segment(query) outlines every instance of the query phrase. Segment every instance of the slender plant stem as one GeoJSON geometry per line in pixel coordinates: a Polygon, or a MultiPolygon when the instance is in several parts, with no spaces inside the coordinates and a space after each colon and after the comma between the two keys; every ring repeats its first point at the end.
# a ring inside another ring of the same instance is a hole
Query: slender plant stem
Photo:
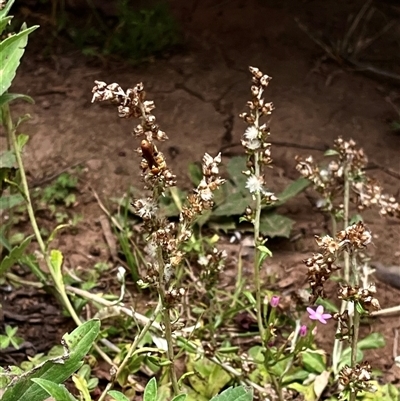
{"type": "Polygon", "coordinates": [[[276,392],[278,397],[279,401],[285,401],[283,397],[282,390],[279,381],[274,374],[271,374],[271,378],[276,392]]]}
{"type": "Polygon", "coordinates": [[[3,115],[3,122],[9,143],[14,151],[18,166],[21,179],[21,184],[31,225],[33,230],[41,252],[44,258],[56,289],[64,306],[68,311],[75,322],[78,326],[82,323],[75,311],[66,293],[64,284],[59,282],[52,266],[48,251],[40,232],[32,205],[27,179],[22,159],[21,150],[18,143],[16,135],[16,130],[12,122],[12,119],[8,103],[2,107],[3,115]]]}
{"type": "Polygon", "coordinates": [[[151,316],[139,334],[135,339],[131,345],[124,359],[118,368],[114,376],[114,380],[109,382],[99,398],[98,401],[103,401],[107,395],[108,391],[112,389],[115,381],[124,369],[129,362],[137,348],[139,343],[144,337],[162,310],[163,306],[160,297],[159,301],[151,316]]]}
{"type": "MultiPolygon", "coordinates": [[[[348,173],[348,168],[346,165],[344,173],[344,200],[343,204],[344,206],[343,229],[347,229],[349,222],[349,213],[350,191],[350,185],[348,173]]],[[[338,367],[341,357],[343,348],[343,344],[341,340],[335,337],[333,350],[332,355],[332,366],[334,374],[337,375],[338,373],[338,367]]],[[[350,284],[350,258],[348,252],[344,252],[344,280],[346,285],[350,284]]],[[[344,313],[348,306],[348,302],[342,299],[340,310],[340,314],[344,313]]],[[[340,334],[341,328],[339,323],[336,331],[336,335],[340,334]]],[[[336,231],[332,234],[335,235],[336,231]]]]}
{"type": "Polygon", "coordinates": [[[336,236],[337,228],[337,221],[335,216],[334,213],[331,213],[331,233],[332,237],[334,237],[336,236]]]}
{"type": "MultiPolygon", "coordinates": [[[[350,189],[349,170],[346,165],[344,173],[344,209],[343,228],[344,230],[348,227],[349,223],[349,213],[350,193],[350,189]]],[[[350,284],[350,260],[348,252],[344,252],[344,279],[346,284],[350,284]]]]}
{"type": "MultiPolygon", "coordinates": [[[[354,304],[353,330],[353,333],[351,347],[351,367],[354,368],[357,363],[357,347],[359,334],[360,318],[360,314],[357,308],[357,305],[354,304]]],[[[350,396],[350,401],[356,401],[357,392],[355,389],[351,391],[350,396]]]]}
{"type": "MultiPolygon", "coordinates": [[[[261,287],[260,270],[261,266],[259,266],[260,256],[260,250],[258,249],[260,233],[261,202],[261,195],[260,191],[256,191],[255,196],[255,202],[254,231],[255,258],[254,261],[254,278],[256,289],[256,297],[257,319],[261,340],[264,345],[265,339],[265,329],[263,319],[263,311],[261,295],[261,287]]],[[[258,152],[254,152],[254,173],[256,177],[260,177],[261,175],[260,161],[258,152]]],[[[256,116],[254,124],[257,129],[259,129],[259,114],[256,110],[256,116]]]]}
{"type": "Polygon", "coordinates": [[[165,288],[166,282],[164,275],[165,267],[161,248],[159,248],[157,254],[158,258],[159,272],[159,283],[158,290],[160,299],[159,301],[162,305],[163,309],[162,310],[163,321],[164,325],[165,337],[167,344],[167,357],[170,363],[168,367],[169,375],[173,389],[174,395],[178,395],[180,391],[177,377],[174,362],[175,358],[174,354],[172,332],[172,328],[170,316],[170,309],[167,303],[166,298],[166,293],[167,289],[165,288]]]}

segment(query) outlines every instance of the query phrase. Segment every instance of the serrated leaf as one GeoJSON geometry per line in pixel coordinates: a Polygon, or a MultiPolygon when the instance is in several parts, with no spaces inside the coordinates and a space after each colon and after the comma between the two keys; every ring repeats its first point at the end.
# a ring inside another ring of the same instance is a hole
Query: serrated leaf
{"type": "Polygon", "coordinates": [[[33,237],[33,235],[30,236],[25,238],[18,246],[14,247],[8,255],[4,257],[0,264],[0,277],[19,260],[22,256],[25,250],[30,243],[33,237]]]}
{"type": "Polygon", "coordinates": [[[0,96],[4,94],[9,88],[16,74],[16,71],[20,63],[20,59],[24,53],[27,43],[29,34],[38,28],[38,26],[33,26],[23,30],[18,33],[11,36],[0,42],[0,52],[2,59],[2,63],[0,67],[0,96]]]}
{"type": "Polygon", "coordinates": [[[244,386],[240,386],[238,387],[231,387],[223,391],[221,394],[217,395],[210,400],[212,401],[252,401],[253,399],[253,390],[250,388],[245,388],[244,386]]]}
{"type": "Polygon", "coordinates": [[[42,401],[48,396],[46,391],[36,383],[32,382],[32,379],[37,378],[48,380],[54,383],[59,384],[65,381],[77,370],[81,367],[83,358],[89,351],[97,337],[100,331],[100,323],[98,319],[93,319],[84,323],[73,331],[71,334],[67,334],[63,337],[69,347],[69,354],[64,358],[54,358],[48,360],[31,370],[18,377],[13,385],[7,387],[3,395],[2,401],[42,401]]]}
{"type": "Polygon", "coordinates": [[[19,99],[25,101],[29,103],[34,104],[34,100],[30,96],[22,94],[4,93],[0,96],[0,108],[4,105],[12,102],[19,99]]]}
{"type": "Polygon", "coordinates": [[[108,390],[108,395],[109,395],[115,399],[115,401],[129,401],[129,400],[125,395],[118,391],[114,390],[110,390],[109,392],[108,390]]]}
{"type": "Polygon", "coordinates": [[[150,379],[150,380],[146,385],[143,397],[143,401],[156,401],[157,399],[157,383],[155,378],[154,377],[150,379]]]}
{"type": "Polygon", "coordinates": [[[289,238],[294,222],[293,220],[285,216],[272,212],[268,212],[261,215],[260,224],[260,231],[264,236],[268,236],[272,238],[276,237],[280,237],[289,238]]]}
{"type": "Polygon", "coordinates": [[[69,392],[63,384],[56,384],[51,381],[39,378],[33,378],[32,381],[37,384],[42,388],[52,397],[56,400],[59,401],[78,401],[73,395],[69,393],[69,392]]]}

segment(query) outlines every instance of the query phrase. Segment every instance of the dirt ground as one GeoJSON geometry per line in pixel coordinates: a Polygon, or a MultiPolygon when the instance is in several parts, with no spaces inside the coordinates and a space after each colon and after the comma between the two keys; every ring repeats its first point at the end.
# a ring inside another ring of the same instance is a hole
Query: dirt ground
{"type": "MultiPolygon", "coordinates": [[[[118,82],[124,89],[143,81],[149,98],[156,102],[155,114],[161,127],[171,139],[161,147],[178,177],[180,186],[189,187],[188,164],[200,160],[205,151],[215,155],[221,148],[226,147],[225,158],[241,153],[241,146],[226,146],[238,144],[245,127],[237,115],[244,110],[249,94],[250,75],[247,69],[249,65],[258,67],[273,78],[265,98],[276,105],[271,127],[272,152],[275,168],[271,171],[270,188],[277,191],[297,177],[294,158],[297,154],[318,156],[341,134],[345,139],[352,138],[363,147],[371,162],[371,174],[380,180],[389,193],[400,196],[400,134],[390,130],[389,121],[398,117],[387,97],[395,103],[400,96],[399,81],[342,67],[332,62],[319,62],[324,51],[297,26],[296,17],[313,32],[321,32],[332,41],[343,37],[347,17],[360,9],[364,2],[331,1],[223,0],[172,0],[171,4],[174,12],[181,22],[187,43],[181,52],[145,65],[134,67],[124,62],[101,64],[86,59],[79,51],[60,48],[50,57],[44,57],[40,50],[43,36],[33,34],[13,88],[14,92],[27,93],[35,99],[36,105],[19,105],[14,108],[14,115],[29,112],[33,118],[22,128],[31,137],[24,156],[32,187],[44,184],[48,179],[76,165],[83,166],[77,209],[83,218],[75,235],[61,235],[57,244],[66,256],[66,267],[90,269],[96,261],[105,260],[109,255],[99,220],[102,213],[90,189],[95,189],[104,202],[111,196],[122,195],[131,185],[139,187],[139,158],[134,151],[139,144],[131,134],[134,122],[119,119],[113,106],[91,104],[92,81],[118,82]]],[[[317,250],[311,237],[325,231],[325,219],[313,211],[307,196],[303,195],[285,207],[285,212],[296,221],[294,234],[303,233],[296,242],[276,241],[272,243],[274,257],[267,262],[266,269],[304,285],[305,269],[301,261],[317,250]]],[[[400,261],[400,222],[393,219],[384,219],[375,213],[367,212],[364,219],[374,235],[373,257],[391,265],[400,261]]],[[[385,379],[397,384],[400,379],[400,369],[394,365],[393,357],[400,353],[394,344],[395,332],[400,329],[400,316],[395,315],[372,320],[364,331],[382,332],[387,341],[386,348],[367,354],[374,366],[385,372],[385,379]]],[[[359,57],[371,64],[400,74],[400,18],[392,29],[359,57]]],[[[400,291],[379,283],[377,294],[383,308],[400,304],[400,291]]],[[[321,346],[329,351],[333,341],[333,325],[329,325],[317,336],[321,346]]],[[[49,316],[57,315],[42,298],[42,307],[17,312],[27,314],[46,311],[49,316]]],[[[55,330],[53,341],[69,324],[63,317],[55,316],[62,330],[55,330]]],[[[32,335],[27,339],[41,349],[47,347],[32,335]]],[[[0,135],[0,145],[5,147],[5,138],[0,135]]]]}

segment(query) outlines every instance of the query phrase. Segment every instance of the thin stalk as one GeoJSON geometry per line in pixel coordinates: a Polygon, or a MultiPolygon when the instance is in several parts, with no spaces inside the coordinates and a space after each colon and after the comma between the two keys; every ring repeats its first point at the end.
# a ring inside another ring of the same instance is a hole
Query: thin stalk
{"type": "Polygon", "coordinates": [[[137,347],[140,342],[144,337],[162,310],[163,306],[160,297],[158,303],[154,310],[152,315],[147,322],[139,334],[135,339],[131,345],[124,359],[118,368],[114,376],[114,380],[109,382],[99,398],[98,401],[103,401],[107,395],[108,391],[112,389],[115,381],[124,369],[132,357],[137,348],[137,347]]]}
{"type": "Polygon", "coordinates": [[[275,375],[271,374],[271,377],[273,384],[274,387],[279,400],[280,401],[285,401],[284,397],[283,396],[281,387],[279,381],[276,377],[275,375]]]}
{"type": "Polygon", "coordinates": [[[332,237],[335,237],[337,230],[337,221],[335,216],[334,213],[331,213],[331,233],[332,237]]]}
{"type": "Polygon", "coordinates": [[[165,267],[161,248],[159,248],[157,254],[158,258],[159,270],[159,284],[158,289],[160,300],[159,302],[161,303],[163,308],[162,311],[163,321],[165,333],[165,337],[167,344],[167,357],[170,363],[168,367],[169,375],[173,389],[174,395],[178,395],[180,391],[174,363],[175,358],[173,346],[172,329],[171,321],[170,316],[170,310],[166,300],[166,289],[164,286],[165,283],[164,272],[165,267]]]}
{"type": "MultiPolygon", "coordinates": [[[[343,229],[347,229],[349,222],[349,213],[350,191],[350,183],[348,175],[349,170],[346,165],[344,172],[344,210],[343,225],[343,229]]],[[[338,373],[338,367],[341,357],[343,349],[343,343],[337,338],[335,338],[333,350],[332,355],[332,366],[334,374],[337,375],[338,373]]],[[[348,252],[344,252],[344,280],[346,284],[350,284],[350,258],[348,252]]],[[[342,299],[340,310],[340,314],[344,313],[348,306],[348,302],[342,299]]],[[[338,323],[336,335],[340,334],[341,328],[338,323]]]]}
{"type": "MultiPolygon", "coordinates": [[[[351,347],[351,367],[354,368],[357,363],[357,347],[359,334],[360,318],[360,314],[357,308],[356,304],[354,304],[353,330],[352,342],[351,347]]],[[[357,392],[356,390],[350,392],[350,401],[354,401],[356,400],[357,392]]]]}
{"type": "MultiPolygon", "coordinates": [[[[10,110],[7,104],[6,105],[2,107],[0,114],[4,128],[6,132],[6,133],[10,132],[13,128],[12,120],[10,114],[10,110]]],[[[4,238],[8,238],[9,231],[10,227],[7,225],[5,225],[4,234],[4,238]]],[[[12,222],[14,214],[13,208],[10,208],[9,213],[8,211],[9,217],[9,221],[12,222]]],[[[9,135],[6,135],[7,146],[7,150],[11,150],[11,146],[10,139],[9,135]]],[[[13,186],[10,186],[10,194],[12,194],[13,188],[14,190],[13,186]]],[[[0,246],[0,254],[3,251],[2,246],[0,246]]]]}
{"type": "MultiPolygon", "coordinates": [[[[344,214],[343,229],[347,228],[349,224],[349,213],[350,193],[350,181],[348,176],[350,172],[346,164],[344,175],[344,214]]],[[[346,284],[350,284],[350,260],[349,255],[346,251],[344,254],[344,279],[346,284]]]]}
{"type": "MultiPolygon", "coordinates": [[[[260,258],[260,252],[258,248],[258,243],[260,235],[260,228],[261,206],[261,194],[259,190],[255,194],[255,213],[253,227],[254,225],[254,242],[255,248],[254,271],[254,278],[256,289],[256,298],[257,320],[262,343],[264,344],[265,340],[265,330],[262,311],[261,287],[260,270],[259,262],[260,258]]],[[[259,153],[255,151],[254,156],[254,173],[257,178],[261,176],[259,153]]],[[[254,124],[257,129],[259,129],[259,114],[256,110],[256,116],[254,124]]]]}
{"type": "Polygon", "coordinates": [[[78,326],[82,324],[81,320],[76,313],[68,297],[63,284],[59,283],[53,269],[47,249],[40,232],[35,215],[32,204],[27,180],[21,153],[17,140],[16,134],[16,130],[12,122],[12,119],[8,103],[2,107],[3,115],[3,123],[9,143],[14,151],[18,166],[21,179],[21,184],[25,199],[30,222],[40,249],[53,281],[55,288],[59,295],[64,306],[70,314],[73,319],[78,326]]]}

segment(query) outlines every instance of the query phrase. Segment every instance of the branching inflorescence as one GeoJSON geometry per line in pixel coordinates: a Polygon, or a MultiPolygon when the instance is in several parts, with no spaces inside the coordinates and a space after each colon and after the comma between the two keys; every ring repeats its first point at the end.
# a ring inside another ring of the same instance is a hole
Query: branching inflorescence
{"type": "Polygon", "coordinates": [[[353,140],[345,141],[340,137],[334,141],[333,151],[329,151],[328,155],[336,156],[336,159],[330,161],[326,168],[320,168],[315,162],[312,156],[306,158],[296,157],[297,165],[296,167],[300,174],[312,182],[314,189],[318,191],[322,196],[323,202],[321,209],[333,213],[340,211],[343,204],[335,205],[334,201],[343,193],[345,174],[349,180],[353,196],[351,198],[359,211],[372,207],[378,207],[380,215],[394,216],[400,218],[400,205],[393,196],[384,193],[380,184],[375,180],[369,177],[365,171],[368,161],[363,149],[357,149],[356,144],[353,140]]]}
{"type": "MultiPolygon", "coordinates": [[[[164,141],[168,139],[167,135],[161,130],[156,122],[156,117],[151,113],[155,106],[153,101],[145,100],[146,96],[142,82],[125,91],[116,83],[108,85],[100,81],[95,81],[92,102],[110,101],[118,105],[118,113],[121,118],[135,118],[140,121],[133,131],[134,136],[142,139],[137,152],[143,157],[140,163],[145,189],[152,191],[146,198],[135,199],[132,203],[135,213],[143,219],[143,229],[146,234],[148,245],[147,275],[144,280],[157,288],[163,309],[165,334],[168,344],[167,356],[171,364],[170,375],[175,394],[179,391],[176,375],[173,364],[174,358],[172,339],[172,333],[178,325],[171,322],[170,311],[181,299],[185,294],[185,288],[175,288],[174,281],[176,268],[180,265],[184,257],[183,245],[192,236],[195,220],[204,211],[213,208],[213,194],[225,181],[219,175],[219,165],[221,161],[221,153],[214,157],[206,153],[202,160],[202,179],[196,188],[187,197],[187,202],[182,208],[179,218],[179,222],[171,222],[159,213],[159,199],[167,189],[176,185],[176,176],[172,173],[162,152],[159,151],[155,143],[164,141]]],[[[216,250],[212,255],[213,263],[220,266],[224,258],[224,253],[216,250]]]]}

